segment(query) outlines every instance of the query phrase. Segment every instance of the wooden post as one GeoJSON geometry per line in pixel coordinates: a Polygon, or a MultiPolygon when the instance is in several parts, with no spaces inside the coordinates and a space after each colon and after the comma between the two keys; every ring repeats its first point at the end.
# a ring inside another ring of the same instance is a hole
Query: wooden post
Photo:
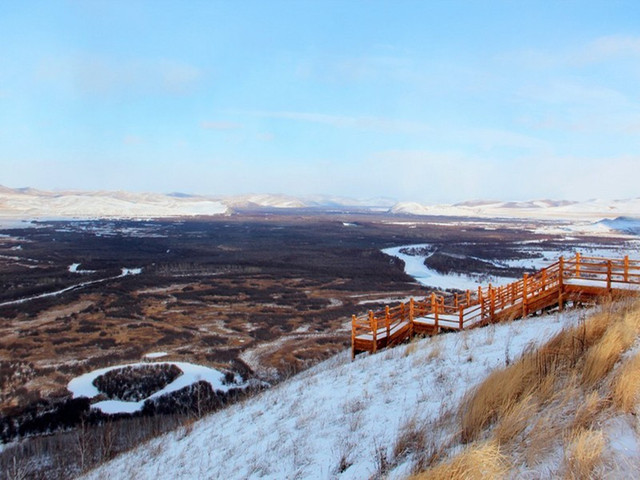
{"type": "Polygon", "coordinates": [[[388,345],[390,341],[390,316],[389,307],[388,304],[385,308],[385,318],[386,336],[387,334],[386,341],[388,345]]]}
{"type": "Polygon", "coordinates": [[[466,294],[466,300],[467,306],[469,306],[471,302],[471,294],[469,289],[467,289],[466,294]]]}
{"type": "Polygon", "coordinates": [[[432,313],[434,314],[435,318],[435,323],[436,327],[437,327],[439,323],[438,306],[437,298],[435,293],[432,293],[431,296],[432,313]]]}
{"type": "Polygon", "coordinates": [[[481,319],[484,319],[485,315],[485,307],[482,295],[482,289],[479,285],[478,290],[478,300],[481,306],[481,319]]]}
{"type": "Polygon", "coordinates": [[[357,320],[356,315],[352,315],[352,329],[351,338],[352,342],[351,351],[351,355],[352,361],[355,357],[355,348],[356,328],[356,324],[357,320]]]}
{"type": "Polygon", "coordinates": [[[611,260],[607,260],[607,289],[609,293],[612,291],[611,282],[612,284],[612,262],[611,260]]]}
{"type": "Polygon", "coordinates": [[[628,283],[629,279],[628,280],[629,268],[629,258],[627,254],[624,258],[624,282],[627,283],[628,283]]]}
{"type": "Polygon", "coordinates": [[[528,290],[528,274],[525,273],[523,277],[523,290],[522,311],[522,316],[523,318],[527,316],[528,312],[527,300],[528,290]]]}
{"type": "Polygon", "coordinates": [[[580,278],[580,257],[581,257],[579,252],[576,252],[575,261],[576,265],[575,266],[575,276],[576,278],[580,278]]]}
{"type": "Polygon", "coordinates": [[[409,336],[413,336],[414,323],[415,311],[415,303],[413,297],[410,298],[409,319],[409,336]]]}
{"type": "Polygon", "coordinates": [[[459,303],[458,300],[458,293],[455,293],[454,296],[454,304],[455,308],[458,308],[459,303]]]}
{"type": "Polygon", "coordinates": [[[562,311],[563,309],[563,297],[564,285],[563,281],[564,271],[564,260],[563,256],[560,256],[559,261],[559,277],[558,300],[559,310],[562,311]]]}
{"type": "Polygon", "coordinates": [[[464,314],[464,310],[463,306],[459,306],[459,329],[462,330],[463,330],[464,326],[463,324],[464,314]]]}
{"type": "Polygon", "coordinates": [[[489,285],[489,289],[490,309],[490,321],[492,324],[495,320],[495,291],[492,287],[490,283],[489,285]]]}
{"type": "Polygon", "coordinates": [[[374,315],[373,311],[369,310],[369,316],[370,326],[372,330],[373,343],[372,350],[373,353],[376,353],[377,349],[377,320],[374,315]]]}

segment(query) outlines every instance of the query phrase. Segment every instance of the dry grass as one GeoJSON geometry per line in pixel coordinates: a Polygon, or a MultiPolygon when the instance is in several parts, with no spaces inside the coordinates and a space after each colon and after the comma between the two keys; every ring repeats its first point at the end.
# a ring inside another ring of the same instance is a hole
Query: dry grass
{"type": "Polygon", "coordinates": [[[604,334],[601,340],[590,349],[586,356],[583,372],[583,382],[588,385],[593,385],[605,377],[611,370],[615,364],[620,358],[621,354],[629,348],[634,342],[640,326],[640,312],[627,312],[620,320],[615,322],[604,334]]]}
{"type": "Polygon", "coordinates": [[[597,415],[605,407],[605,401],[596,390],[587,395],[583,402],[577,409],[570,428],[574,431],[578,431],[591,428],[594,421],[597,415]]]}
{"type": "Polygon", "coordinates": [[[637,339],[640,332],[640,303],[621,302],[603,307],[599,313],[560,333],[538,349],[528,351],[508,367],[491,373],[481,384],[466,395],[458,412],[460,438],[469,447],[448,461],[430,468],[414,478],[423,479],[455,478],[464,479],[503,477],[510,464],[533,469],[560,448],[564,451],[564,461],[556,466],[555,475],[564,475],[567,479],[599,478],[608,465],[604,460],[605,435],[595,427],[612,412],[611,405],[624,412],[634,412],[640,398],[640,353],[628,359],[618,368],[614,367],[637,339]]]}
{"type": "Polygon", "coordinates": [[[531,419],[537,412],[539,408],[539,404],[533,396],[529,394],[524,397],[507,409],[498,422],[494,431],[494,438],[498,444],[502,445],[512,440],[522,433],[529,424],[531,419]]]}
{"type": "Polygon", "coordinates": [[[449,461],[441,464],[417,475],[410,478],[414,480],[477,480],[490,478],[495,479],[505,478],[509,470],[509,465],[505,457],[501,452],[499,445],[495,442],[486,442],[479,444],[473,444],[468,447],[462,452],[449,461]]]}
{"type": "Polygon", "coordinates": [[[419,345],[419,340],[421,340],[417,337],[413,337],[409,344],[407,346],[404,353],[405,356],[409,356],[415,353],[418,349],[419,345]]]}
{"type": "Polygon", "coordinates": [[[612,398],[614,406],[621,411],[628,413],[633,413],[640,399],[640,351],[632,358],[626,361],[622,366],[616,376],[612,388],[612,398]]]}
{"type": "Polygon", "coordinates": [[[565,446],[565,478],[570,479],[582,480],[593,478],[601,478],[597,471],[597,467],[602,464],[602,456],[605,444],[603,433],[599,431],[587,429],[576,431],[573,436],[568,439],[568,445],[565,446]]]}
{"type": "MultiPolygon", "coordinates": [[[[566,376],[580,365],[583,384],[592,386],[609,372],[624,350],[628,349],[633,342],[640,326],[640,312],[634,310],[629,311],[628,306],[623,304],[619,309],[609,308],[593,316],[579,325],[561,332],[537,350],[525,352],[521,358],[505,369],[492,372],[478,387],[467,394],[461,409],[461,438],[464,443],[475,441],[479,435],[499,418],[509,417],[511,422],[515,422],[518,415],[514,409],[525,397],[534,397],[538,403],[548,402],[558,389],[557,380],[566,376]]],[[[512,427],[506,428],[500,434],[506,434],[512,427]]],[[[523,403],[519,408],[525,408],[523,403]]]]}
{"type": "Polygon", "coordinates": [[[533,387],[537,383],[536,364],[527,358],[527,361],[520,361],[503,370],[494,371],[473,391],[464,399],[461,411],[461,429],[462,441],[467,443],[472,441],[497,418],[504,416],[506,412],[519,403],[521,398],[533,393],[533,387]]]}
{"type": "Polygon", "coordinates": [[[431,347],[427,356],[427,360],[432,360],[437,359],[442,357],[443,351],[442,346],[442,342],[440,338],[436,336],[431,339],[430,343],[430,347],[431,347]]]}
{"type": "Polygon", "coordinates": [[[527,466],[534,466],[550,452],[554,450],[562,433],[562,429],[554,415],[546,415],[538,418],[533,425],[529,432],[528,437],[523,449],[522,457],[527,466]]]}
{"type": "Polygon", "coordinates": [[[428,433],[427,426],[419,420],[416,416],[412,416],[402,426],[393,447],[393,458],[396,459],[402,458],[410,453],[424,451],[427,445],[428,433]]]}

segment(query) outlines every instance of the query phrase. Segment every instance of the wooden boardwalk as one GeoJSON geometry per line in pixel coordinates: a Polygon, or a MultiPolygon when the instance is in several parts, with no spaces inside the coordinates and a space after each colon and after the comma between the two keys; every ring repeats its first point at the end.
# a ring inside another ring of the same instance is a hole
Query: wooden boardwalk
{"type": "Polygon", "coordinates": [[[433,335],[445,330],[461,330],[524,317],[534,312],[557,306],[562,309],[565,302],[591,300],[596,297],[640,291],[640,261],[629,260],[628,256],[621,259],[590,257],[577,254],[569,259],[560,258],[554,263],[532,275],[525,274],[522,279],[500,287],[478,287],[477,291],[468,291],[464,294],[445,297],[433,293],[428,297],[403,303],[361,316],[352,315],[352,357],[359,352],[371,352],[400,343],[417,334],[433,335]]]}

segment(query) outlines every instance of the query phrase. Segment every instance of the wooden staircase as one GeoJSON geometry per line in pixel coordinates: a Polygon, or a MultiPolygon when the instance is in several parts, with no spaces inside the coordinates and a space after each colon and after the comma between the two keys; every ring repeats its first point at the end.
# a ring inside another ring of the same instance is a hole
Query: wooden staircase
{"type": "Polygon", "coordinates": [[[372,352],[401,343],[415,335],[433,335],[445,330],[461,330],[524,317],[534,312],[557,306],[562,309],[566,301],[591,301],[598,297],[632,293],[640,291],[640,261],[629,260],[628,256],[621,259],[614,259],[582,256],[578,253],[569,259],[560,258],[554,263],[532,275],[525,274],[522,279],[501,287],[478,287],[477,291],[445,297],[434,293],[422,299],[413,299],[409,301],[361,316],[352,315],[352,358],[359,352],[372,352]]]}

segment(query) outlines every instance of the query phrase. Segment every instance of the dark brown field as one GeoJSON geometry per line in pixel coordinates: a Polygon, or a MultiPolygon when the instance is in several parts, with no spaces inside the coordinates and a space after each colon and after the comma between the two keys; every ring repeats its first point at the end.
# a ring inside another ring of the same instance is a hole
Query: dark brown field
{"type": "Polygon", "coordinates": [[[247,214],[198,220],[43,222],[34,227],[0,231],[1,304],[96,280],[108,279],[51,296],[0,306],[0,414],[11,415],[42,398],[65,398],[67,382],[76,375],[100,367],[140,360],[146,353],[164,351],[171,360],[190,361],[271,381],[293,373],[348,346],[350,315],[376,306],[376,300],[426,294],[425,290],[404,274],[402,262],[381,253],[380,248],[415,243],[435,244],[440,252],[431,258],[429,266],[444,271],[498,273],[517,276],[523,272],[513,269],[500,272],[481,259],[513,258],[524,253],[515,251],[522,241],[536,239],[553,246],[564,239],[531,233],[531,223],[495,222],[489,227],[481,223],[437,218],[419,219],[367,214],[312,214],[296,212],[284,214],[247,214]],[[142,268],[142,274],[118,277],[122,268],[142,268]],[[72,273],[68,266],[80,262],[79,270],[91,273],[72,273]]]}

